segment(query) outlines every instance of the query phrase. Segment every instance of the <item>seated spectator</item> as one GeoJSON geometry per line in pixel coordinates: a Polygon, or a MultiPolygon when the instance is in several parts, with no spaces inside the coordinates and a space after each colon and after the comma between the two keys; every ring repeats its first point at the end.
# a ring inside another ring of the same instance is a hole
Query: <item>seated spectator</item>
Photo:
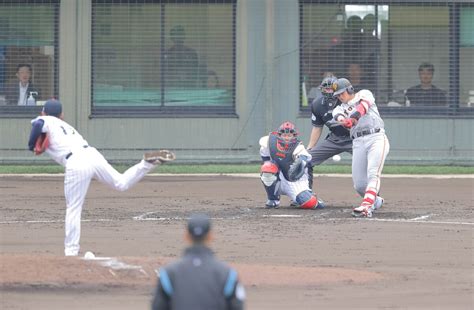
{"type": "Polygon", "coordinates": [[[179,25],[170,29],[170,38],[173,44],[165,53],[164,58],[164,68],[168,86],[184,88],[192,88],[197,86],[199,65],[198,60],[198,56],[196,52],[193,48],[189,47],[184,44],[186,36],[185,30],[183,26],[179,25]]]}
{"type": "Polygon", "coordinates": [[[5,93],[6,101],[7,105],[27,105],[27,100],[31,92],[36,101],[39,97],[39,90],[35,87],[31,81],[32,71],[31,65],[27,64],[19,64],[17,67],[16,78],[5,86],[5,93]]]}
{"type": "Polygon", "coordinates": [[[220,88],[220,85],[219,78],[214,70],[209,70],[207,73],[207,80],[206,87],[210,89],[220,88]]]}
{"type": "Polygon", "coordinates": [[[422,63],[418,69],[419,76],[421,84],[410,88],[407,90],[406,95],[407,99],[410,101],[410,105],[439,106],[443,106],[447,104],[446,93],[432,84],[432,81],[434,73],[434,66],[430,63],[422,63]]]}

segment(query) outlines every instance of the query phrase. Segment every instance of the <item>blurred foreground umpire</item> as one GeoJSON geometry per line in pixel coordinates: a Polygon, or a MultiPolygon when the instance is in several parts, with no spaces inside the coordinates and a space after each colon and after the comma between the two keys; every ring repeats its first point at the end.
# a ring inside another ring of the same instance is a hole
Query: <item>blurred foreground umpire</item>
{"type": "Polygon", "coordinates": [[[195,214],[188,220],[186,238],[191,245],[186,249],[182,258],[178,261],[160,269],[158,283],[152,306],[153,310],[163,309],[184,310],[200,310],[244,309],[245,290],[238,280],[237,272],[224,263],[217,260],[209,247],[212,236],[210,232],[211,224],[209,217],[203,214],[195,214]]]}

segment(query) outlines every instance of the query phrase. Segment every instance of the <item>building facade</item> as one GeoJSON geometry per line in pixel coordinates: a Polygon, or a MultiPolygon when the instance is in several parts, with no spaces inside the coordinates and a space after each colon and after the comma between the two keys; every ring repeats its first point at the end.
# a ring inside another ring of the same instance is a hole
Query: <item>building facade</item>
{"type": "Polygon", "coordinates": [[[329,72],[350,79],[357,88],[368,88],[374,93],[391,142],[391,150],[387,162],[414,163],[473,164],[474,152],[474,81],[474,4],[470,1],[368,1],[280,0],[30,0],[0,0],[0,161],[4,163],[48,161],[45,156],[35,157],[26,149],[31,119],[38,114],[45,100],[55,96],[63,102],[66,120],[112,161],[134,161],[148,149],[167,148],[176,151],[180,163],[250,162],[258,160],[258,139],[286,120],[295,122],[306,144],[311,130],[309,104],[316,95],[321,78],[329,72]],[[11,99],[12,87],[18,84],[17,71],[19,64],[29,64],[32,69],[30,82],[36,86],[39,93],[33,106],[11,99]],[[428,85],[440,90],[434,98],[421,90],[412,95],[418,85],[428,85]]]}

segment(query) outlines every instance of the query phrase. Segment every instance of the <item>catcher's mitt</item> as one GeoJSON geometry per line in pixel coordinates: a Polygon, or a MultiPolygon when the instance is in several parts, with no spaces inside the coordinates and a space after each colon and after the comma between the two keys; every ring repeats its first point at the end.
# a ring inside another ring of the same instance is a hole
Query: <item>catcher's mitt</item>
{"type": "Polygon", "coordinates": [[[37,139],[35,144],[34,151],[35,155],[39,155],[43,153],[49,146],[49,139],[46,133],[42,133],[37,139]]]}
{"type": "Polygon", "coordinates": [[[168,162],[173,161],[177,158],[176,157],[174,153],[168,150],[161,150],[157,151],[154,151],[148,152],[144,154],[144,160],[148,162],[149,163],[157,165],[158,164],[162,164],[168,162]]]}
{"type": "Polygon", "coordinates": [[[295,160],[290,166],[289,170],[288,171],[289,181],[293,182],[296,181],[302,177],[305,171],[306,163],[305,161],[298,157],[295,160]]]}

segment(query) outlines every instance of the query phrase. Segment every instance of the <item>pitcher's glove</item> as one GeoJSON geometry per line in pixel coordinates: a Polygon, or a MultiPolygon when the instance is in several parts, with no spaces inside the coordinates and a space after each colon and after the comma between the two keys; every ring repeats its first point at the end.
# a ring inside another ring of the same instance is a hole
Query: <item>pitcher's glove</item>
{"type": "Polygon", "coordinates": [[[49,139],[46,133],[43,133],[37,138],[33,152],[34,150],[35,155],[41,155],[49,146],[49,139]]]}
{"type": "Polygon", "coordinates": [[[295,160],[290,166],[289,170],[288,171],[289,181],[292,182],[299,180],[303,175],[305,171],[306,163],[307,162],[300,157],[299,157],[295,159],[295,160]]]}
{"type": "Polygon", "coordinates": [[[174,153],[168,150],[160,150],[158,151],[154,151],[148,152],[144,154],[144,160],[149,163],[156,165],[165,163],[166,162],[175,161],[176,157],[174,153]]]}

